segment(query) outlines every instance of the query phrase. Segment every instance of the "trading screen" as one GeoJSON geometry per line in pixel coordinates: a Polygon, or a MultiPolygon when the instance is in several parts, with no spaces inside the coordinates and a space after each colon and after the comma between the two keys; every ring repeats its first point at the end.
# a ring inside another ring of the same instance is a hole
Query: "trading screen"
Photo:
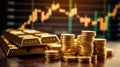
{"type": "Polygon", "coordinates": [[[101,37],[106,38],[112,40],[119,40],[120,38],[120,5],[119,1],[115,0],[7,0],[6,3],[6,28],[27,28],[39,30],[52,33],[59,35],[62,33],[72,33],[77,34],[77,35],[81,33],[81,30],[92,30],[96,31],[97,35],[96,37],[101,37]]]}

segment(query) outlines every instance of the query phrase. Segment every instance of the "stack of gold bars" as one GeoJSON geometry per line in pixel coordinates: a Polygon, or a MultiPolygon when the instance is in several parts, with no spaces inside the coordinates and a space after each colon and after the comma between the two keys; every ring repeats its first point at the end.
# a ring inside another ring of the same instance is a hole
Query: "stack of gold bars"
{"type": "Polygon", "coordinates": [[[82,63],[97,63],[98,60],[106,60],[107,57],[110,57],[114,55],[114,50],[109,48],[106,48],[106,39],[96,38],[94,38],[96,35],[95,31],[84,31],[86,30],[81,31],[81,34],[77,36],[76,40],[75,38],[75,34],[61,34],[60,41],[59,38],[58,39],[57,35],[44,32],[40,31],[27,29],[23,30],[8,29],[4,31],[0,39],[0,45],[7,56],[14,56],[23,55],[40,54],[45,54],[45,57],[47,61],[52,61],[61,59],[66,62],[77,62],[75,61],[82,63]]]}
{"type": "MultiPolygon", "coordinates": [[[[53,48],[51,48],[46,44],[55,44],[53,43],[57,44],[55,45],[60,44],[60,40],[59,39],[55,34],[51,34],[44,32],[35,30],[25,29],[23,30],[19,29],[15,30],[17,29],[9,29],[5,30],[1,36],[0,41],[1,39],[0,43],[0,47],[1,46],[6,56],[13,56],[24,55],[39,54],[45,54],[45,50],[49,50],[53,48]]],[[[58,47],[61,48],[61,46],[58,47]]]]}

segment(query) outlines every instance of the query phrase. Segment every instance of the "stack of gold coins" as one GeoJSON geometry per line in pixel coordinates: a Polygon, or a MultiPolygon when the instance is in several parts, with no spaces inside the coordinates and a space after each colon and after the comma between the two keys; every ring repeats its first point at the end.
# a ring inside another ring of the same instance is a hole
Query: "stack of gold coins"
{"type": "Polygon", "coordinates": [[[96,35],[95,31],[82,31],[81,34],[80,39],[81,37],[80,42],[81,48],[81,52],[83,55],[84,56],[92,56],[93,55],[93,51],[94,45],[93,47],[94,36],[96,35]]]}
{"type": "Polygon", "coordinates": [[[71,52],[74,56],[77,56],[79,53],[81,49],[77,42],[75,42],[71,49],[72,49],[71,52]]]}
{"type": "Polygon", "coordinates": [[[81,40],[81,35],[77,35],[77,41],[80,42],[81,40]]]}
{"type": "Polygon", "coordinates": [[[80,44],[77,45],[77,49],[78,53],[77,51],[77,56],[83,56],[82,50],[84,49],[82,49],[80,44]]]}
{"type": "Polygon", "coordinates": [[[80,56],[84,54],[80,54],[82,53],[81,50],[81,35],[77,35],[77,53],[78,55],[76,56],[80,56]]]}
{"type": "Polygon", "coordinates": [[[97,59],[100,60],[105,60],[106,58],[106,54],[107,56],[106,51],[106,39],[96,38],[94,40],[94,48],[95,48],[94,52],[95,50],[94,55],[97,55],[97,59]]]}
{"type": "Polygon", "coordinates": [[[92,63],[97,63],[97,55],[93,55],[91,56],[92,60],[92,63]]]}
{"type": "Polygon", "coordinates": [[[91,63],[91,57],[89,56],[77,56],[77,58],[78,62],[83,63],[91,63]]]}
{"type": "Polygon", "coordinates": [[[113,56],[114,56],[114,50],[110,48],[108,48],[106,49],[107,57],[108,58],[109,58],[113,56]]]}
{"type": "Polygon", "coordinates": [[[71,53],[71,50],[74,48],[72,48],[74,44],[75,34],[61,34],[61,43],[62,47],[61,50],[63,54],[63,52],[68,53],[66,52],[71,53]]]}
{"type": "Polygon", "coordinates": [[[77,60],[76,56],[63,56],[62,59],[62,61],[69,62],[76,62],[77,60]]]}
{"type": "Polygon", "coordinates": [[[58,50],[45,50],[45,57],[47,61],[51,61],[58,60],[60,59],[60,55],[58,50]]]}

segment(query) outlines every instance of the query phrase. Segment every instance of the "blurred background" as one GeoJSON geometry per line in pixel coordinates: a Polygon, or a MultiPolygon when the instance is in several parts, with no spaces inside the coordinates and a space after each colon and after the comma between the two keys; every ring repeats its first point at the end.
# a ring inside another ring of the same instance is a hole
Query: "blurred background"
{"type": "Polygon", "coordinates": [[[97,35],[96,37],[107,38],[105,39],[112,40],[120,40],[120,0],[1,0],[0,3],[0,18],[1,16],[0,23],[0,35],[4,29],[11,28],[27,28],[34,29],[46,32],[57,34],[58,36],[62,33],[73,33],[77,35],[81,34],[81,30],[92,30],[96,31],[97,35]]]}

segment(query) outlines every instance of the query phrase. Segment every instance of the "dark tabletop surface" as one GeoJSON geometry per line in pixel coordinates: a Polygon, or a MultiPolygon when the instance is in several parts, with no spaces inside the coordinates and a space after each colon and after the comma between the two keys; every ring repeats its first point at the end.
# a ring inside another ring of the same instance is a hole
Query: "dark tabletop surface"
{"type": "Polygon", "coordinates": [[[114,49],[114,53],[115,53],[113,57],[107,59],[104,63],[100,63],[94,64],[95,63],[89,64],[91,63],[87,64],[89,63],[80,63],[74,62],[75,63],[71,62],[73,63],[61,62],[60,60],[56,61],[50,62],[45,61],[45,59],[43,55],[39,55],[35,56],[36,55],[32,56],[27,56],[13,57],[5,57],[5,56],[1,48],[0,49],[0,67],[120,67],[120,42],[116,41],[110,41],[108,42],[107,43],[107,48],[111,48],[114,49]]]}

